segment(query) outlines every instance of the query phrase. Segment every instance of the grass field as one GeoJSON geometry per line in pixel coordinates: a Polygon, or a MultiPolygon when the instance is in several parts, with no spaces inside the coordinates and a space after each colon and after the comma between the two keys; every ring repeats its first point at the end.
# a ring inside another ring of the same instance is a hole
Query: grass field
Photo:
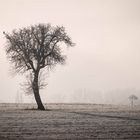
{"type": "Polygon", "coordinates": [[[140,107],[138,106],[133,109],[133,110],[126,106],[105,105],[83,104],[50,104],[44,105],[50,110],[46,111],[41,111],[35,110],[35,105],[31,104],[18,105],[16,104],[0,104],[0,140],[41,140],[62,139],[66,140],[69,139],[73,140],[82,139],[84,140],[89,139],[107,139],[105,140],[114,139],[129,139],[131,140],[136,139],[140,140],[140,107]]]}

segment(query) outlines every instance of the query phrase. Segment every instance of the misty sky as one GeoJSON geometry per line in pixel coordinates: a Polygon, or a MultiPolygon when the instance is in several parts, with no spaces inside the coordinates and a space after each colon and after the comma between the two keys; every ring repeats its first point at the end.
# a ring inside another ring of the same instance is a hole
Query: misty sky
{"type": "MultiPolygon", "coordinates": [[[[9,102],[15,102],[17,92],[21,92],[19,84],[24,78],[22,75],[14,77],[10,76],[10,65],[6,57],[4,49],[5,42],[6,40],[1,32],[11,32],[12,30],[31,25],[41,23],[50,23],[53,25],[63,25],[66,29],[67,33],[72,37],[73,42],[75,42],[76,46],[65,51],[64,51],[67,55],[67,62],[65,66],[58,66],[51,72],[47,78],[48,85],[45,89],[41,91],[42,98],[44,102],[81,102],[104,103],[122,103],[127,100],[128,96],[131,94],[136,94],[140,99],[140,24],[140,0],[0,0],[0,77],[0,101],[9,102]]],[[[26,102],[28,97],[24,97],[26,102]]]]}

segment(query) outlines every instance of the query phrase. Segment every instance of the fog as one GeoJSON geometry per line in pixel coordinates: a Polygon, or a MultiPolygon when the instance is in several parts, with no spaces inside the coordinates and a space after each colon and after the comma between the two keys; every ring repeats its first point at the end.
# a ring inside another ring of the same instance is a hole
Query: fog
{"type": "Polygon", "coordinates": [[[140,104],[140,29],[140,0],[58,0],[60,1],[52,0],[0,0],[0,78],[0,102],[14,102],[17,97],[17,93],[22,95],[24,102],[33,102],[32,97],[26,96],[23,93],[20,89],[19,83],[23,81],[25,75],[17,75],[14,77],[10,75],[11,68],[6,56],[4,49],[6,39],[4,38],[3,31],[10,32],[14,29],[16,29],[40,23],[50,23],[53,25],[63,25],[66,29],[67,32],[71,37],[76,46],[65,50],[64,52],[67,56],[67,61],[66,65],[62,66],[59,65],[47,75],[46,80],[48,84],[44,90],[41,90],[41,95],[43,102],[52,103],[50,102],[79,103],[94,103],[117,104],[129,104],[128,98],[131,94],[135,94],[139,99],[136,104],[140,104]]]}

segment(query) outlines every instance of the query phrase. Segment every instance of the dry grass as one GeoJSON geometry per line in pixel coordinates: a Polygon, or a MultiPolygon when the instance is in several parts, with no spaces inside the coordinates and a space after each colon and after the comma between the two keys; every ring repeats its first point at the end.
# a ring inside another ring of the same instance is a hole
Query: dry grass
{"type": "Polygon", "coordinates": [[[63,139],[94,139],[129,139],[131,140],[136,139],[140,139],[140,107],[135,107],[132,111],[129,107],[125,106],[100,105],[88,104],[48,104],[46,105],[49,111],[39,111],[35,109],[36,105],[24,104],[26,105],[6,104],[0,104],[0,140],[25,140],[23,139],[32,140],[43,140],[58,139],[56,140],[63,139]]]}

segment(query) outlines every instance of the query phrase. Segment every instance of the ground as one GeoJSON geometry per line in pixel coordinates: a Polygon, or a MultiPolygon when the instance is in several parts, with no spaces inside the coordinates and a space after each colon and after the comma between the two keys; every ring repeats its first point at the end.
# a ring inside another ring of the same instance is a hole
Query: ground
{"type": "Polygon", "coordinates": [[[35,110],[35,106],[32,104],[26,104],[22,105],[14,104],[0,104],[0,140],[49,140],[54,139],[58,140],[61,139],[66,140],[70,139],[72,140],[85,139],[83,140],[92,139],[107,139],[105,140],[114,139],[128,139],[132,140],[135,139],[140,140],[140,107],[138,106],[133,109],[127,106],[102,105],[88,104],[50,104],[44,105],[50,110],[42,111],[35,110]]]}

